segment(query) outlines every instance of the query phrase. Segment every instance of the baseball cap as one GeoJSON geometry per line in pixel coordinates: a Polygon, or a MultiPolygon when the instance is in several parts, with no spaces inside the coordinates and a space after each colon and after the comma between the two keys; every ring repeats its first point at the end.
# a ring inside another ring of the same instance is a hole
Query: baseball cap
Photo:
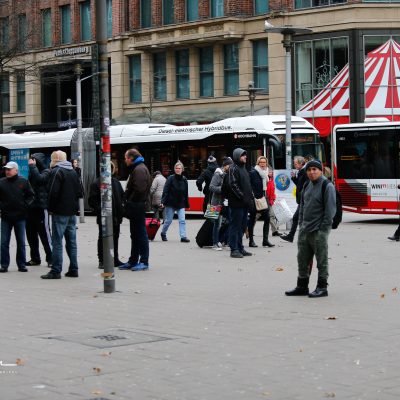
{"type": "Polygon", "coordinates": [[[4,168],[8,169],[12,169],[14,168],[18,170],[19,168],[18,164],[15,162],[11,161],[7,163],[4,167],[4,168]]]}

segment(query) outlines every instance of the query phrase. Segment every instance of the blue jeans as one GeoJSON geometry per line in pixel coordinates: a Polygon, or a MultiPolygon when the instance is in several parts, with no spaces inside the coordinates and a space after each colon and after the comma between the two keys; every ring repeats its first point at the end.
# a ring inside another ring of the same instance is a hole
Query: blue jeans
{"type": "Polygon", "coordinates": [[[186,238],[186,228],[185,213],[185,209],[183,208],[177,210],[172,207],[165,207],[165,219],[163,227],[161,234],[164,235],[166,234],[168,229],[172,222],[174,215],[175,211],[176,211],[178,215],[179,225],[179,233],[181,238],[186,238]]]}
{"type": "Polygon", "coordinates": [[[66,250],[70,260],[69,271],[78,271],[77,253],[76,230],[76,215],[70,216],[56,215],[52,214],[52,242],[53,246],[52,261],[52,273],[58,274],[62,272],[63,256],[63,248],[62,244],[64,235],[66,242],[66,250]]]}
{"type": "Polygon", "coordinates": [[[9,246],[10,242],[12,229],[14,229],[17,245],[16,262],[19,269],[26,267],[25,237],[25,220],[13,221],[9,221],[3,218],[1,220],[1,267],[7,269],[8,269],[10,262],[9,246]]]}
{"type": "Polygon", "coordinates": [[[137,202],[133,204],[133,213],[130,220],[131,248],[131,253],[128,263],[134,266],[139,262],[148,265],[149,263],[149,244],[148,237],[146,229],[145,216],[145,203],[137,202]]]}
{"type": "Polygon", "coordinates": [[[242,242],[242,238],[246,228],[247,224],[247,215],[248,211],[247,208],[230,208],[231,212],[231,216],[229,234],[229,245],[232,251],[238,251],[242,252],[244,249],[242,242]]]}

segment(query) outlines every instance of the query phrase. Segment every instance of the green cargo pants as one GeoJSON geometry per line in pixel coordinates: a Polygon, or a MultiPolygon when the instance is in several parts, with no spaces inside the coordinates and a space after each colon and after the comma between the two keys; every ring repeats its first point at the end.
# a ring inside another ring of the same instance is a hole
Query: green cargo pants
{"type": "Polygon", "coordinates": [[[327,280],[329,275],[328,268],[328,238],[330,233],[330,229],[327,231],[321,231],[307,232],[300,230],[298,238],[298,252],[297,256],[298,264],[298,270],[299,278],[309,278],[311,272],[311,268],[314,254],[316,258],[318,271],[318,277],[327,280]]]}

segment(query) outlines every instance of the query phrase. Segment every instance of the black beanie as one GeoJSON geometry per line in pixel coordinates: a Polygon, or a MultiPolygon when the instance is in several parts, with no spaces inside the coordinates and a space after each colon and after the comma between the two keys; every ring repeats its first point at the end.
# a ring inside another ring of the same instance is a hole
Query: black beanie
{"type": "Polygon", "coordinates": [[[322,172],[322,164],[318,161],[314,160],[310,160],[312,161],[307,162],[306,166],[306,170],[307,170],[312,167],[315,167],[321,170],[322,172]]]}
{"type": "Polygon", "coordinates": [[[224,166],[233,164],[233,160],[229,157],[225,157],[224,156],[222,165],[224,168],[224,166]]]}

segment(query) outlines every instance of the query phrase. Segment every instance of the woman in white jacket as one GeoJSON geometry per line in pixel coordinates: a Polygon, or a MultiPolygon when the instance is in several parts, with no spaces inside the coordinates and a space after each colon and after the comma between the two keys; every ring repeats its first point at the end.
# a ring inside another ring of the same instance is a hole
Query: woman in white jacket
{"type": "Polygon", "coordinates": [[[151,207],[155,214],[155,218],[159,218],[161,200],[163,191],[165,185],[166,179],[162,174],[160,171],[155,171],[153,175],[153,181],[150,189],[151,207]]]}

